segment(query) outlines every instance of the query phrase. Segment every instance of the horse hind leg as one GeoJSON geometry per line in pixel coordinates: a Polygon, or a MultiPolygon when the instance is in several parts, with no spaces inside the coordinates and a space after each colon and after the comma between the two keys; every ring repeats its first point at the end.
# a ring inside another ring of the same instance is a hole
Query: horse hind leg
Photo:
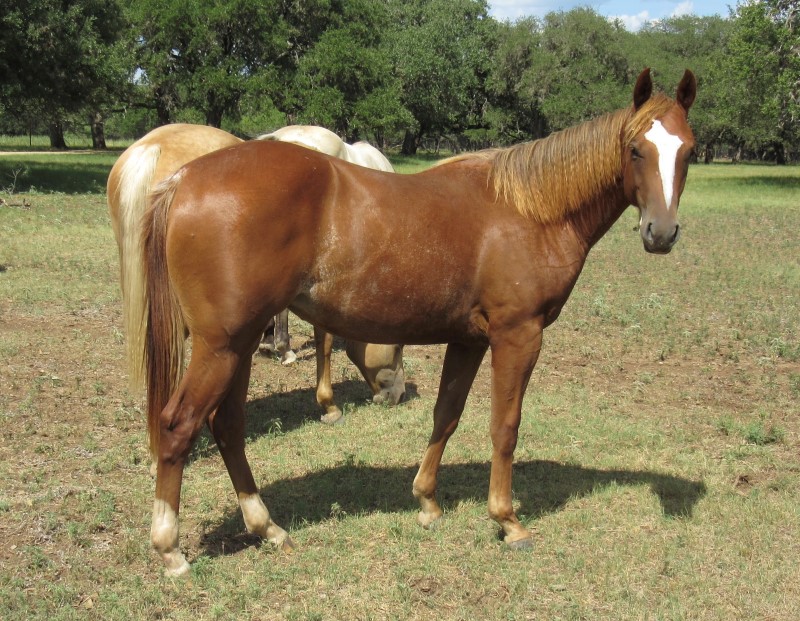
{"type": "Polygon", "coordinates": [[[240,361],[240,356],[229,350],[209,350],[202,339],[196,339],[194,351],[189,365],[175,392],[160,415],[160,419],[155,496],[151,529],[151,543],[163,560],[168,575],[179,576],[189,572],[189,565],[179,547],[178,517],[183,473],[189,453],[202,427],[229,391],[240,361]]]}
{"type": "Polygon", "coordinates": [[[315,326],[314,329],[317,372],[317,379],[316,398],[319,405],[325,409],[325,414],[321,416],[321,421],[328,424],[336,424],[342,421],[343,414],[334,401],[331,380],[331,357],[333,345],[333,335],[315,326]]]}
{"type": "Polygon", "coordinates": [[[373,393],[373,403],[396,405],[401,402],[405,394],[405,379],[403,363],[403,345],[395,345],[373,344],[349,340],[346,344],[346,352],[349,359],[359,370],[373,393]]]}
{"type": "Polygon", "coordinates": [[[289,310],[285,308],[282,312],[275,316],[274,320],[275,324],[274,333],[274,339],[275,351],[280,355],[282,365],[288,365],[294,363],[297,359],[295,352],[291,350],[290,346],[289,323],[289,310]]]}
{"type": "Polygon", "coordinates": [[[208,425],[214,437],[234,487],[248,532],[267,540],[284,551],[289,552],[295,547],[287,532],[272,521],[270,514],[260,496],[249,464],[245,454],[245,405],[251,369],[249,357],[244,357],[241,361],[228,394],[214,413],[209,418],[208,425]]]}
{"type": "Polygon", "coordinates": [[[268,355],[274,353],[276,349],[275,346],[275,318],[272,317],[265,328],[258,347],[259,352],[264,355],[268,355]]]}
{"type": "Polygon", "coordinates": [[[258,348],[259,352],[265,355],[276,353],[281,359],[281,364],[288,365],[294,363],[297,359],[296,353],[290,349],[290,341],[288,315],[289,313],[288,309],[284,309],[282,312],[272,318],[265,329],[258,348]]]}

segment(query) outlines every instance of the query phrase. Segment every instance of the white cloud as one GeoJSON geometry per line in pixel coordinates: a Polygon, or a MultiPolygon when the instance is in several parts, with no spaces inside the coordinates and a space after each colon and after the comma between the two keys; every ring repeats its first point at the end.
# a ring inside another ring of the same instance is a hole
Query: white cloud
{"type": "Polygon", "coordinates": [[[690,15],[694,13],[694,5],[692,0],[685,0],[679,4],[672,12],[671,17],[677,17],[686,15],[690,15]]]}
{"type": "Polygon", "coordinates": [[[621,21],[624,26],[628,31],[635,32],[639,30],[645,23],[652,20],[647,9],[635,15],[625,15],[609,16],[610,21],[617,19],[621,21]]]}
{"type": "Polygon", "coordinates": [[[549,12],[562,10],[567,11],[576,6],[582,6],[588,4],[583,0],[489,0],[489,14],[499,20],[508,19],[512,21],[524,16],[533,16],[542,17],[549,12]]]}

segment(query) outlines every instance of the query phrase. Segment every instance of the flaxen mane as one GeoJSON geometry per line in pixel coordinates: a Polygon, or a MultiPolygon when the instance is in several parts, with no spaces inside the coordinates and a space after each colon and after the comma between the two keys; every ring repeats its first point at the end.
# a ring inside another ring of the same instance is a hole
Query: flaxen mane
{"type": "Polygon", "coordinates": [[[666,113],[676,102],[659,93],[652,97],[637,111],[627,108],[561,131],[542,139],[501,149],[492,149],[461,155],[446,160],[441,164],[480,158],[490,163],[489,183],[493,184],[499,198],[514,206],[521,214],[543,223],[556,222],[577,211],[589,202],[595,202],[609,186],[614,185],[622,174],[623,149],[628,148],[635,137],[648,128],[652,121],[666,113]]]}

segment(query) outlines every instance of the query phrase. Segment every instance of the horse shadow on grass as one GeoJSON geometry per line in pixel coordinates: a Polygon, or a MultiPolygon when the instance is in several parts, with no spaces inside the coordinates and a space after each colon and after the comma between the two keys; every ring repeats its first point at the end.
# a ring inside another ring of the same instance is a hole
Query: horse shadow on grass
{"type": "MultiPolygon", "coordinates": [[[[249,400],[246,404],[246,419],[245,436],[247,442],[274,433],[287,433],[308,424],[322,424],[320,418],[324,412],[316,402],[316,387],[286,391],[277,391],[259,398],[249,400]]],[[[332,385],[336,403],[346,412],[350,405],[371,402],[372,392],[363,380],[345,380],[332,385]]],[[[190,461],[203,459],[219,452],[208,430],[204,429],[191,452],[190,461]]],[[[401,404],[419,398],[417,387],[413,382],[406,382],[406,394],[401,404]]],[[[392,410],[387,406],[387,415],[392,410]]]]}
{"type": "MultiPolygon", "coordinates": [[[[335,467],[296,478],[276,482],[261,489],[261,494],[277,523],[285,525],[323,522],[334,514],[362,515],[375,512],[416,514],[418,505],[411,493],[412,483],[418,467],[379,467],[345,463],[335,467]]],[[[647,486],[658,497],[664,517],[690,518],[698,501],[706,494],[706,485],[702,482],[656,472],[620,470],[603,470],[550,461],[534,460],[516,463],[514,467],[514,493],[519,505],[518,515],[524,524],[565,508],[571,500],[584,497],[610,486],[647,486]]],[[[490,467],[488,463],[442,465],[439,476],[439,499],[445,513],[460,501],[468,499],[485,503],[490,467]]],[[[243,535],[244,527],[240,512],[236,509],[231,511],[214,529],[207,532],[203,538],[204,553],[211,556],[235,553],[259,541],[255,536],[243,535]]]]}

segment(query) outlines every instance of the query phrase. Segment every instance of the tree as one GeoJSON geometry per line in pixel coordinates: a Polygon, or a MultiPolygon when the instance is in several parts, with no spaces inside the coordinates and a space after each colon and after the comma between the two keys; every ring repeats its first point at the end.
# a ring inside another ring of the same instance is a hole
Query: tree
{"type": "Polygon", "coordinates": [[[414,123],[406,129],[402,150],[404,154],[414,154],[425,134],[459,131],[478,125],[487,101],[483,86],[489,69],[495,22],[489,18],[486,0],[394,0],[390,4],[392,11],[392,28],[387,41],[395,67],[394,72],[401,84],[403,106],[413,115],[414,123]]]}
{"type": "Polygon", "coordinates": [[[498,41],[487,80],[487,88],[491,105],[487,111],[487,120],[496,137],[502,140],[518,141],[524,139],[543,137],[547,132],[547,122],[541,108],[541,101],[529,87],[524,78],[535,62],[534,56],[539,52],[541,37],[541,23],[534,18],[524,18],[512,24],[508,23],[501,24],[498,30],[498,41]]]}
{"type": "Polygon", "coordinates": [[[715,145],[725,141],[730,132],[720,111],[720,98],[724,81],[717,70],[724,58],[733,21],[717,16],[704,17],[690,16],[680,16],[648,24],[639,32],[635,47],[630,53],[642,58],[640,65],[650,64],[658,68],[663,84],[677,84],[685,68],[690,68],[698,78],[698,96],[691,112],[691,120],[699,151],[707,163],[713,159],[715,145]]]}
{"type": "Polygon", "coordinates": [[[277,0],[129,0],[128,13],[135,29],[133,37],[137,43],[137,60],[142,72],[142,81],[149,87],[151,97],[161,123],[169,122],[180,107],[193,107],[201,111],[207,124],[219,127],[225,114],[234,113],[251,80],[289,52],[287,40],[288,27],[281,13],[282,3],[277,0]]]}
{"type": "Polygon", "coordinates": [[[8,114],[22,117],[34,110],[47,121],[52,147],[65,148],[63,121],[67,116],[107,102],[115,97],[124,81],[124,70],[114,50],[124,26],[116,0],[0,0],[0,26],[3,32],[0,44],[0,102],[8,114]]]}
{"type": "Polygon", "coordinates": [[[402,105],[399,85],[392,74],[392,66],[387,47],[381,44],[388,25],[389,17],[385,5],[367,0],[350,0],[341,6],[341,13],[331,15],[330,25],[308,51],[298,60],[295,84],[300,118],[306,122],[325,126],[339,133],[352,143],[370,131],[381,143],[386,132],[409,120],[409,115],[402,105]]]}
{"type": "Polygon", "coordinates": [[[630,87],[641,69],[630,65],[626,51],[629,41],[634,35],[626,31],[620,22],[610,22],[590,9],[576,9],[569,12],[550,13],[545,17],[538,50],[533,55],[532,66],[523,73],[520,89],[532,100],[538,102],[551,130],[559,130],[628,104],[630,87]]]}
{"type": "Polygon", "coordinates": [[[800,33],[797,4],[781,0],[748,1],[737,6],[735,18],[726,51],[717,70],[720,86],[720,112],[726,125],[736,131],[736,139],[741,146],[758,151],[761,156],[773,157],[778,164],[786,162],[786,150],[798,147],[800,135],[797,122],[800,111],[800,33]]]}

